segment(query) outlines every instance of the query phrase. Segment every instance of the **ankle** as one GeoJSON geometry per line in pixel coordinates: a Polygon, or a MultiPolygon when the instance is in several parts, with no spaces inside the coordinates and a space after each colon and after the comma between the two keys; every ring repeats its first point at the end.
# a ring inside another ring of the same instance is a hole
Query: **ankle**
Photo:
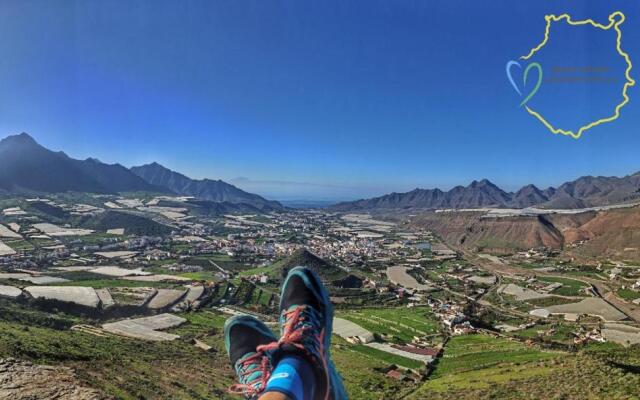
{"type": "MultiPolygon", "coordinates": [[[[276,393],[286,396],[280,398],[288,398],[292,400],[308,400],[313,399],[315,391],[316,379],[313,367],[306,359],[297,355],[287,354],[279,361],[266,385],[265,394],[272,393],[276,393]]],[[[279,398],[272,398],[275,400],[279,398]]]]}

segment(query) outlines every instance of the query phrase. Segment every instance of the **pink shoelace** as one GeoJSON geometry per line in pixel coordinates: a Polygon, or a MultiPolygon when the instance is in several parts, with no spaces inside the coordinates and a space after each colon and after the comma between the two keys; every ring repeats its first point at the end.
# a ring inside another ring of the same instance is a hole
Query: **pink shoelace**
{"type": "MultiPolygon", "coordinates": [[[[314,329],[311,325],[306,323],[307,319],[305,312],[308,306],[302,305],[282,313],[285,319],[282,336],[278,341],[256,347],[256,353],[241,361],[238,369],[243,371],[242,376],[248,376],[257,371],[261,372],[260,376],[248,382],[234,384],[229,389],[229,393],[243,395],[250,397],[260,395],[265,389],[272,372],[272,367],[266,353],[285,347],[289,350],[293,347],[310,358],[322,364],[326,379],[327,385],[329,385],[330,379],[327,360],[324,355],[324,328],[317,334],[311,333],[314,329]],[[304,345],[303,341],[308,338],[308,335],[312,335],[317,348],[315,352],[310,350],[304,345]]],[[[329,400],[331,391],[327,386],[324,399],[329,400]]]]}
{"type": "Polygon", "coordinates": [[[236,394],[250,397],[259,395],[265,388],[267,382],[271,375],[272,369],[269,359],[261,348],[265,346],[259,346],[256,353],[239,362],[239,370],[242,370],[242,376],[248,376],[256,372],[260,372],[259,376],[252,380],[244,383],[237,383],[230,386],[228,390],[229,394],[236,394]]]}

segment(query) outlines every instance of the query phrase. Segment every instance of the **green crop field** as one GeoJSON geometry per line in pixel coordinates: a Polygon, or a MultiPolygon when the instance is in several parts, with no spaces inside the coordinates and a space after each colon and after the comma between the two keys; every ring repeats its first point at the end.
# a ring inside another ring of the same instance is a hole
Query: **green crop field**
{"type": "Polygon", "coordinates": [[[246,276],[266,274],[266,275],[270,276],[274,275],[275,272],[278,266],[276,263],[275,263],[268,266],[262,267],[253,268],[241,271],[237,274],[240,276],[246,276]]]}
{"type": "Polygon", "coordinates": [[[181,340],[187,340],[196,338],[210,345],[218,352],[222,354],[226,352],[222,335],[224,323],[227,318],[225,315],[215,312],[206,310],[199,312],[184,313],[176,314],[181,317],[187,319],[187,323],[167,331],[181,336],[181,340]]]}
{"type": "Polygon", "coordinates": [[[34,246],[30,244],[27,240],[20,239],[16,240],[6,240],[3,242],[17,252],[26,251],[30,251],[34,249],[34,246]]]}
{"type": "Polygon", "coordinates": [[[545,352],[525,346],[518,342],[479,334],[477,335],[457,336],[450,339],[446,346],[443,357],[436,363],[435,370],[425,384],[412,395],[415,399],[432,397],[434,393],[461,390],[484,388],[497,384],[551,373],[554,369],[543,362],[559,357],[560,353],[545,352]]]}
{"type": "Polygon", "coordinates": [[[212,281],[219,281],[220,279],[215,276],[216,272],[214,271],[200,271],[196,272],[190,272],[182,273],[178,274],[178,276],[185,277],[191,279],[197,280],[212,281]]]}
{"type": "Polygon", "coordinates": [[[565,278],[551,277],[537,277],[540,281],[552,283],[561,283],[563,286],[560,288],[553,291],[553,294],[568,296],[579,296],[584,294],[580,292],[582,288],[587,287],[588,284],[572,279],[565,278]]]}
{"type": "Polygon", "coordinates": [[[624,299],[629,301],[634,300],[640,298],[640,292],[629,289],[619,289],[617,292],[618,296],[619,296],[624,299]]]}
{"type": "Polygon", "coordinates": [[[349,347],[355,351],[362,353],[381,361],[388,365],[393,364],[406,368],[417,370],[424,370],[425,364],[419,361],[396,355],[364,345],[353,345],[349,347]]]}
{"type": "Polygon", "coordinates": [[[340,310],[336,315],[340,317],[351,321],[374,333],[396,336],[403,341],[411,341],[414,336],[421,336],[439,333],[439,325],[437,319],[433,315],[428,308],[420,307],[411,308],[401,307],[393,308],[363,308],[355,310],[340,310]]]}
{"type": "Polygon", "coordinates": [[[573,335],[570,334],[577,329],[574,325],[563,323],[556,323],[554,324],[546,324],[538,325],[522,330],[509,333],[510,336],[515,336],[523,338],[535,338],[540,336],[539,332],[553,332],[549,334],[541,337],[546,341],[554,341],[568,344],[573,342],[573,335]]]}
{"type": "Polygon", "coordinates": [[[422,388],[435,391],[448,391],[454,389],[466,389],[472,387],[477,388],[488,387],[493,384],[548,374],[554,371],[552,367],[541,365],[516,365],[508,367],[500,366],[489,367],[479,370],[475,370],[467,371],[456,374],[451,374],[430,381],[422,388]]]}
{"type": "Polygon", "coordinates": [[[400,398],[405,394],[416,388],[415,384],[407,382],[401,382],[384,376],[378,369],[389,366],[389,361],[378,358],[378,355],[365,351],[361,351],[355,346],[349,345],[338,337],[333,337],[332,357],[337,368],[343,378],[350,400],[387,399],[400,398]]]}
{"type": "Polygon", "coordinates": [[[558,297],[546,297],[548,298],[533,299],[525,301],[537,308],[542,308],[551,306],[556,305],[574,303],[577,301],[574,299],[558,297]]]}
{"type": "MultiPolygon", "coordinates": [[[[405,398],[409,399],[458,400],[469,400],[481,398],[496,399],[638,399],[636,395],[640,377],[635,371],[640,367],[637,351],[627,349],[611,344],[601,344],[588,347],[576,353],[557,354],[550,357],[528,356],[526,360],[512,356],[504,357],[502,361],[473,369],[450,371],[443,375],[433,375],[425,384],[405,398]]],[[[465,352],[470,342],[457,349],[465,352]]],[[[460,343],[451,343],[455,348],[460,343]]],[[[448,362],[443,358],[442,363],[448,362]]],[[[551,353],[538,353],[547,355],[551,353]]]]}
{"type": "Polygon", "coordinates": [[[536,361],[557,357],[559,353],[545,352],[525,346],[521,343],[491,336],[479,334],[453,337],[446,345],[444,356],[440,359],[431,378],[436,379],[447,375],[486,368],[503,363],[510,363],[536,361]]]}

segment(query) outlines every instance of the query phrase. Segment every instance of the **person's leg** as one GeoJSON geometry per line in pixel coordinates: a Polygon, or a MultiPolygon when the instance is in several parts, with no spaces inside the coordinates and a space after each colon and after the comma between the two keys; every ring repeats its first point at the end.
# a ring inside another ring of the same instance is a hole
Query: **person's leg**
{"type": "Polygon", "coordinates": [[[297,267],[290,271],[283,285],[280,304],[280,320],[281,338],[277,342],[266,326],[253,317],[235,317],[225,323],[225,335],[227,348],[232,364],[236,369],[241,384],[232,386],[235,393],[242,394],[251,399],[268,400],[347,400],[347,395],[340,376],[331,361],[330,350],[333,316],[333,311],[327,291],[317,275],[307,268],[297,267]]]}
{"type": "Polygon", "coordinates": [[[245,315],[233,317],[227,320],[224,327],[225,345],[232,365],[235,369],[240,383],[230,386],[229,392],[237,394],[241,394],[250,399],[255,399],[263,392],[272,373],[273,367],[271,353],[262,349],[267,345],[277,341],[275,335],[260,321],[253,317],[245,315]]]}
{"type": "Polygon", "coordinates": [[[315,384],[316,379],[314,369],[307,360],[297,355],[289,354],[285,354],[278,362],[265,388],[265,393],[277,392],[295,400],[312,400],[316,391],[315,384]]]}
{"type": "Polygon", "coordinates": [[[330,350],[333,316],[333,309],[326,289],[316,274],[307,268],[297,267],[290,271],[283,285],[280,306],[281,337],[277,344],[277,349],[274,353],[275,370],[268,382],[263,396],[274,392],[288,397],[294,400],[346,400],[347,396],[342,381],[331,360],[330,350]]]}

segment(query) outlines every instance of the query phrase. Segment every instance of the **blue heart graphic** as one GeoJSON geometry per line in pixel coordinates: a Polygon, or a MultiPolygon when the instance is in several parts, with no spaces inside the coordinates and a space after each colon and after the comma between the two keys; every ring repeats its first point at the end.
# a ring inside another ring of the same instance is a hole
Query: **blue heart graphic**
{"type": "Polygon", "coordinates": [[[521,68],[520,64],[518,62],[511,60],[506,65],[506,73],[509,80],[511,84],[516,91],[520,96],[522,95],[512,76],[511,71],[511,67],[515,65],[519,68],[521,68]]]}
{"type": "MultiPolygon", "coordinates": [[[[532,69],[537,69],[538,73],[538,80],[535,85],[533,89],[524,99],[520,104],[520,107],[524,105],[536,94],[539,89],[542,82],[543,73],[542,68],[540,64],[535,62],[528,65],[524,72],[523,79],[523,89],[526,85],[529,72],[532,69]]],[[[518,62],[512,60],[506,63],[506,73],[509,81],[518,94],[522,97],[522,94],[512,75],[512,67],[515,66],[522,68],[518,62]]]]}

